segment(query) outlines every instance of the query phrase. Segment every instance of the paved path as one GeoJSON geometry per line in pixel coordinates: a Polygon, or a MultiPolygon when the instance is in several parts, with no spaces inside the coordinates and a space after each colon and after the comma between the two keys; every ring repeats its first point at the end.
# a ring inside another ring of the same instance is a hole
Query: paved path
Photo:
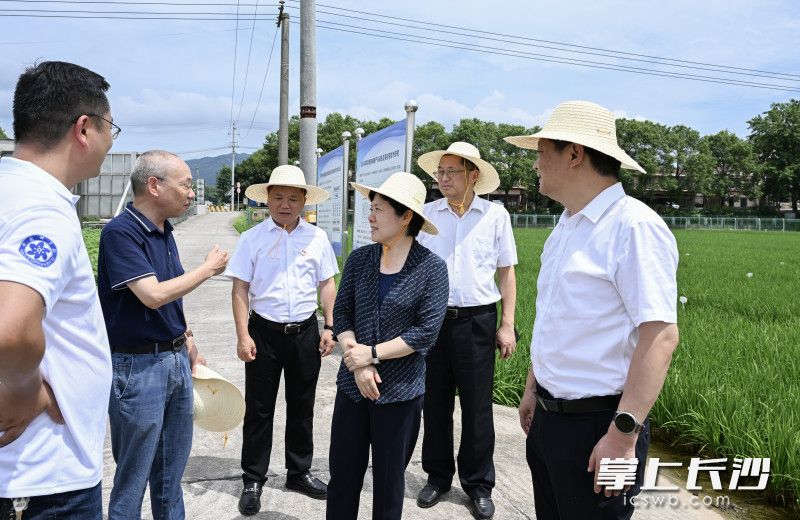
{"type": "MultiPolygon", "coordinates": [[[[241,445],[241,428],[226,435],[210,433],[195,427],[192,453],[183,478],[184,494],[188,519],[239,519],[237,503],[241,487],[239,460],[241,445]]],[[[230,303],[230,281],[221,277],[214,277],[185,298],[185,311],[199,348],[211,367],[244,390],[244,369],[235,354],[235,334],[230,303]]],[[[493,497],[496,505],[496,520],[535,519],[530,474],[525,460],[524,437],[519,427],[516,409],[494,405],[496,436],[495,464],[497,475],[493,497]]],[[[262,512],[253,518],[269,520],[308,520],[325,518],[325,503],[285,490],[284,448],[285,406],[281,390],[275,416],[275,435],[268,481],[262,497],[262,512]]],[[[200,264],[214,243],[232,252],[239,234],[231,227],[236,213],[210,213],[190,218],[176,227],[175,234],[184,267],[188,270],[200,264]]],[[[335,353],[323,360],[318,387],[314,426],[315,452],[312,470],[323,480],[328,480],[328,441],[336,387],[334,381],[341,357],[335,353]]],[[[419,509],[415,503],[416,494],[427,480],[421,468],[420,454],[422,433],[406,476],[406,494],[403,519],[450,520],[471,517],[467,509],[468,498],[456,485],[439,505],[427,510],[419,509]]],[[[681,520],[722,519],[718,513],[704,509],[671,509],[662,507],[636,511],[635,520],[681,520]]],[[[106,462],[103,491],[106,510],[115,467],[107,434],[105,453],[106,462]]],[[[371,519],[371,475],[369,469],[365,479],[359,519],[371,519]]],[[[146,496],[142,518],[151,518],[149,500],[146,496]]],[[[690,495],[684,490],[680,496],[684,504],[688,503],[690,495]]]]}

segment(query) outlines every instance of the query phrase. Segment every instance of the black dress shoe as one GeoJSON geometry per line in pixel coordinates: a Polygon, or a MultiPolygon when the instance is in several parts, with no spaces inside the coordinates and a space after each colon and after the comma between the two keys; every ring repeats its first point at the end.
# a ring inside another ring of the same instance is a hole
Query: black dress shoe
{"type": "Polygon", "coordinates": [[[418,507],[423,508],[428,508],[432,507],[438,503],[443,495],[450,490],[442,490],[430,484],[426,484],[418,494],[417,503],[418,507]]]}
{"type": "Polygon", "coordinates": [[[255,482],[247,482],[244,486],[238,505],[239,512],[243,515],[248,516],[257,514],[261,508],[260,499],[262,492],[262,484],[255,482]]]}
{"type": "Polygon", "coordinates": [[[470,507],[473,517],[479,520],[488,520],[492,518],[495,512],[495,508],[491,497],[471,498],[470,499],[470,507]]]}
{"type": "Polygon", "coordinates": [[[299,478],[289,480],[287,478],[286,488],[292,490],[302,493],[314,499],[327,499],[327,485],[315,477],[309,472],[307,472],[299,478]]]}

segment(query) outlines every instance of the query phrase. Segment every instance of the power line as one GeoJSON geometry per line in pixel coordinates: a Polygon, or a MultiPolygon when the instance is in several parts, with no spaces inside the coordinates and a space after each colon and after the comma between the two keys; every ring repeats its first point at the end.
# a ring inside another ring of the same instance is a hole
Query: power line
{"type": "MultiPolygon", "coordinates": [[[[688,64],[725,68],[735,70],[788,76],[800,78],[798,74],[781,73],[723,65],[672,58],[668,58],[645,54],[636,53],[567,43],[549,40],[499,33],[495,33],[475,28],[465,27],[460,27],[437,23],[393,16],[381,13],[375,13],[343,8],[338,6],[323,4],[315,4],[319,6],[336,9],[343,11],[371,16],[422,24],[426,28],[432,26],[447,28],[451,30],[456,29],[475,33],[512,38],[527,41],[557,45],[565,47],[597,51],[608,52],[635,57],[655,59],[666,61],[671,61],[688,64]]],[[[299,0],[288,0],[299,4],[299,0]]]]}
{"type": "Polygon", "coordinates": [[[246,139],[250,132],[253,127],[253,123],[258,112],[263,93],[271,62],[275,45],[277,34],[279,27],[276,27],[270,52],[261,87],[258,98],[248,130],[245,136],[246,139]]]}
{"type": "Polygon", "coordinates": [[[245,70],[245,76],[243,84],[242,91],[241,100],[239,110],[237,116],[237,122],[241,117],[241,113],[243,106],[245,94],[249,72],[251,55],[252,51],[253,39],[255,32],[256,20],[255,16],[257,12],[258,4],[257,0],[256,5],[251,33],[247,62],[245,70]]]}
{"type": "MultiPolygon", "coordinates": [[[[500,37],[480,36],[479,39],[521,46],[539,48],[574,54],[597,56],[654,64],[671,67],[701,70],[775,79],[784,79],[780,76],[800,77],[799,75],[761,71],[745,72],[749,69],[726,70],[732,67],[713,65],[685,65],[669,63],[665,61],[679,61],[666,58],[655,58],[650,59],[622,56],[620,51],[608,51],[598,52],[583,50],[576,50],[548,45],[521,42],[500,37]]],[[[426,31],[427,27],[420,27],[394,22],[386,21],[317,9],[318,13],[388,25],[426,31]]],[[[293,9],[300,9],[295,6],[286,6],[293,9]]],[[[522,38],[515,35],[513,38],[522,38]]],[[[495,34],[485,32],[483,34],[495,34]]]]}
{"type": "Polygon", "coordinates": [[[539,61],[557,63],[599,69],[636,73],[638,74],[691,80],[712,83],[733,85],[793,92],[800,92],[800,88],[792,88],[787,86],[752,82],[711,76],[704,76],[668,71],[660,71],[652,69],[646,69],[602,62],[597,62],[530,53],[519,51],[508,51],[494,47],[482,46],[460,42],[457,46],[440,39],[413,35],[406,35],[389,31],[353,26],[318,19],[317,27],[337,31],[376,37],[398,41],[403,41],[496,55],[515,57],[539,61]],[[372,32],[365,32],[353,29],[345,29],[322,24],[329,24],[337,26],[354,27],[372,32]],[[375,34],[376,31],[385,34],[375,34]]]}

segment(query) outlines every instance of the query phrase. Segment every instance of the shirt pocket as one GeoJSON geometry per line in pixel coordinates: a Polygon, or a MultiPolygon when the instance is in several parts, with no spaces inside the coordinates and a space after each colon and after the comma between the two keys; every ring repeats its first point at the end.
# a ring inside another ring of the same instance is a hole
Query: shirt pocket
{"type": "Polygon", "coordinates": [[[493,240],[483,237],[474,239],[472,248],[472,259],[475,265],[481,267],[494,269],[496,266],[496,253],[493,240]]]}

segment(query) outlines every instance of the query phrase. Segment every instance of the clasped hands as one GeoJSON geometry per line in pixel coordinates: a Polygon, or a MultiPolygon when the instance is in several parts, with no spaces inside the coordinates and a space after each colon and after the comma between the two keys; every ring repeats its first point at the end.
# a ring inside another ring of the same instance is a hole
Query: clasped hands
{"type": "Polygon", "coordinates": [[[382,381],[378,372],[372,362],[372,354],[370,346],[357,343],[354,339],[346,339],[342,345],[345,351],[343,355],[343,360],[349,371],[354,373],[354,378],[357,385],[362,396],[374,401],[380,397],[378,386],[382,381]]]}

